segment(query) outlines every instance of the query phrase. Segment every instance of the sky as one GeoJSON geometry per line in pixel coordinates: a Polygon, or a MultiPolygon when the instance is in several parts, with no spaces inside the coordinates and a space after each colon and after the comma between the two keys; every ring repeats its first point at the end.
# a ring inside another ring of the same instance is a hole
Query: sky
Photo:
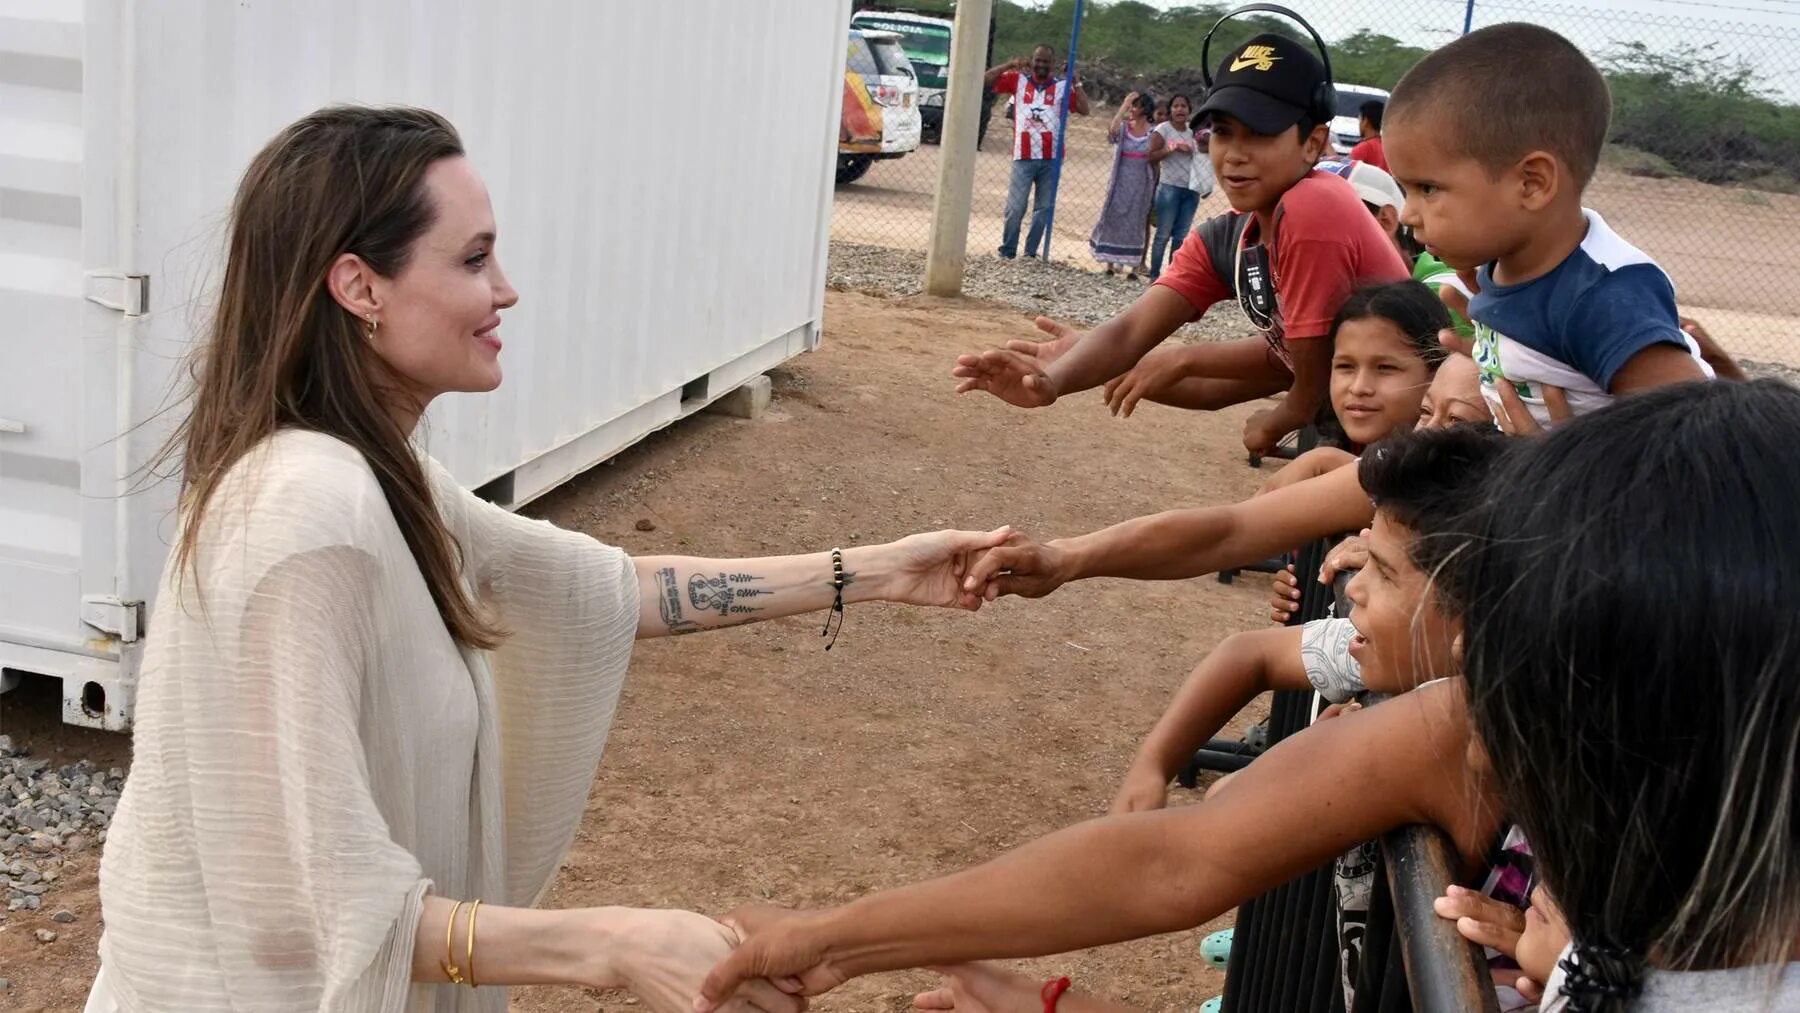
{"type": "MultiPolygon", "coordinates": [[[[1711,42],[1721,54],[1740,57],[1758,71],[1766,87],[1789,101],[1800,102],[1800,0],[1474,0],[1474,26],[1506,21],[1530,21],[1560,31],[1590,51],[1603,51],[1620,42],[1639,41],[1656,50],[1679,52],[1711,42]]],[[[1309,18],[1329,41],[1366,27],[1416,45],[1439,43],[1461,30],[1466,0],[1289,0],[1286,4],[1309,18]]],[[[1167,9],[1191,4],[1194,0],[1142,0],[1151,6],[1167,9]]]]}

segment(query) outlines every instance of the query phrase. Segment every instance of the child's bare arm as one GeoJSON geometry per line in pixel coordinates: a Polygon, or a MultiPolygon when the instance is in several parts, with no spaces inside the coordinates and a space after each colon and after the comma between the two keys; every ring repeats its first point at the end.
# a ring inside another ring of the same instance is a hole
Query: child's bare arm
{"type": "Polygon", "coordinates": [[[1684,347],[1672,344],[1659,344],[1642,349],[1625,362],[1614,375],[1611,382],[1610,393],[1620,395],[1688,381],[1705,379],[1705,375],[1689,351],[1684,347]]]}
{"type": "Polygon", "coordinates": [[[1339,467],[1356,461],[1355,455],[1336,447],[1317,447],[1302,454],[1283,467],[1264,483],[1257,495],[1262,495],[1309,478],[1320,476],[1339,467]]]}
{"type": "Polygon", "coordinates": [[[1265,690],[1311,689],[1301,657],[1301,627],[1286,627],[1239,632],[1219,644],[1191,673],[1141,746],[1110,811],[1127,812],[1161,807],[1166,800],[1166,786],[1195,750],[1219,732],[1229,720],[1265,690]]]}

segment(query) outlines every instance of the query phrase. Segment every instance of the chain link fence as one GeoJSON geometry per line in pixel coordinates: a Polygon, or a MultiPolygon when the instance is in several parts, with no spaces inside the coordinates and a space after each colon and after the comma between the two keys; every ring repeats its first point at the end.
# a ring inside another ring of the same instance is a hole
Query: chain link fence
{"type": "MultiPolygon", "coordinates": [[[[1340,0],[1329,4],[1294,3],[1326,37],[1348,118],[1338,121],[1346,144],[1354,142],[1352,87],[1386,90],[1424,53],[1473,27],[1524,20],[1558,30],[1582,48],[1608,75],[1615,106],[1611,142],[1585,201],[1672,274],[1682,307],[1739,357],[1792,370],[1800,364],[1800,118],[1800,0],[1621,0],[1557,4],[1535,0],[1340,0]]],[[[1059,75],[1074,35],[1077,73],[1093,106],[1089,116],[1069,115],[1048,256],[1057,263],[1099,271],[1088,238],[1102,217],[1116,158],[1106,130],[1121,100],[1133,90],[1164,100],[1177,94],[1201,97],[1200,39],[1227,7],[1086,0],[1076,34],[1076,0],[1022,5],[998,0],[989,43],[989,66],[1029,55],[1038,42],[1054,46],[1059,75]]],[[[837,189],[832,230],[834,255],[870,247],[921,253],[927,245],[940,156],[928,104],[923,144],[870,161],[837,189]]],[[[1014,141],[1008,98],[991,94],[978,158],[967,246],[971,262],[997,257],[1007,203],[1014,141]]],[[[943,65],[896,21],[908,10],[939,20],[946,63],[950,6],[945,0],[881,1],[882,11],[860,9],[853,23],[892,31],[918,67],[922,103],[941,103],[924,82],[943,83],[943,65]]],[[[1283,19],[1254,15],[1230,21],[1214,40],[1214,58],[1261,30],[1301,34],[1283,19]]],[[[1195,222],[1228,210],[1218,193],[1202,199],[1195,222]]],[[[1131,296],[1121,278],[1121,304],[1131,296]]]]}

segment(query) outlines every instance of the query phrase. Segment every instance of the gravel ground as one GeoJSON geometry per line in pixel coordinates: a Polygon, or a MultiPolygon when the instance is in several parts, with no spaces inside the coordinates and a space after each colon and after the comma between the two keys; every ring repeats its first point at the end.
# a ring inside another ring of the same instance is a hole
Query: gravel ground
{"type": "MultiPolygon", "coordinates": [[[[102,772],[87,760],[54,769],[48,760],[34,759],[14,748],[10,737],[0,735],[0,891],[5,897],[5,911],[0,913],[0,925],[4,925],[7,913],[40,910],[61,874],[64,859],[104,842],[126,772],[117,768],[102,772]]],[[[75,921],[75,915],[59,910],[52,920],[65,924],[75,921]]]]}
{"type": "Polygon", "coordinates": [[[1782,363],[1743,359],[1740,364],[1748,374],[1756,378],[1776,378],[1800,386],[1800,370],[1782,363]]]}
{"type": "MultiPolygon", "coordinates": [[[[1042,314],[1076,325],[1097,325],[1122,310],[1146,288],[1148,283],[1028,258],[1005,261],[991,254],[971,254],[965,271],[964,296],[1007,305],[1028,314],[1042,314]]],[[[924,253],[833,241],[828,266],[828,284],[834,289],[883,296],[905,296],[920,293],[925,265],[924,253]]],[[[1202,319],[1183,328],[1177,335],[1190,342],[1240,338],[1254,333],[1234,305],[1217,307],[1202,319]]]]}

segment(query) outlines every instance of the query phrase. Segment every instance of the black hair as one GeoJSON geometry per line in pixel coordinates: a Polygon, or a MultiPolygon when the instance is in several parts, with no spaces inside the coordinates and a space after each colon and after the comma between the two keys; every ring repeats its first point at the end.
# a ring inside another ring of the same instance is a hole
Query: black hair
{"type": "Polygon", "coordinates": [[[1544,27],[1524,23],[1506,23],[1483,28],[1459,38],[1426,55],[1397,83],[1387,104],[1388,118],[1430,117],[1431,130],[1456,152],[1477,161],[1495,177],[1535,149],[1557,155],[1573,175],[1578,188],[1584,188],[1594,175],[1611,121],[1611,98],[1604,76],[1571,41],[1544,27]]]}
{"type": "Polygon", "coordinates": [[[1032,53],[1033,57],[1038,50],[1047,50],[1053,59],[1056,55],[1056,50],[1054,46],[1048,43],[1040,42],[1033,47],[1032,53]]]}
{"type": "MultiPolygon", "coordinates": [[[[1375,443],[1360,456],[1357,464],[1358,480],[1379,511],[1414,534],[1408,554],[1420,570],[1435,577],[1466,542],[1465,516],[1480,503],[1486,489],[1482,480],[1514,442],[1488,422],[1400,432],[1375,443]]],[[[1446,611],[1456,614],[1463,612],[1461,600],[1439,591],[1434,578],[1434,590],[1446,611]]]]}
{"type": "Polygon", "coordinates": [[[1377,133],[1381,131],[1385,108],[1385,103],[1377,99],[1363,102],[1359,108],[1359,113],[1362,118],[1367,120],[1377,133]]]}
{"type": "Polygon", "coordinates": [[[1190,111],[1190,117],[1195,107],[1195,104],[1189,94],[1178,92],[1168,96],[1166,100],[1171,110],[1174,101],[1178,99],[1188,103],[1190,111]]]}
{"type": "Polygon", "coordinates": [[[1155,103],[1153,98],[1147,93],[1139,93],[1136,97],[1134,104],[1143,114],[1147,118],[1152,117],[1154,113],[1155,103]]]}
{"type": "Polygon", "coordinates": [[[1464,665],[1473,720],[1506,809],[1525,831],[1548,889],[1566,917],[1577,950],[1570,982],[1571,1010],[1622,1013],[1638,990],[1648,959],[1668,970],[1785,966],[1800,923],[1800,629],[1800,390],[1770,379],[1746,383],[1696,382],[1635,394],[1510,450],[1488,477],[1486,502],[1469,515],[1470,542],[1450,571],[1465,591],[1464,665]]]}
{"type": "Polygon", "coordinates": [[[1365,285],[1354,290],[1341,306],[1332,323],[1330,334],[1333,342],[1341,325],[1354,320],[1380,317],[1391,322],[1411,341],[1415,352],[1433,373],[1448,353],[1439,340],[1439,332],[1452,326],[1452,321],[1441,299],[1425,284],[1412,278],[1401,281],[1365,285]]]}

